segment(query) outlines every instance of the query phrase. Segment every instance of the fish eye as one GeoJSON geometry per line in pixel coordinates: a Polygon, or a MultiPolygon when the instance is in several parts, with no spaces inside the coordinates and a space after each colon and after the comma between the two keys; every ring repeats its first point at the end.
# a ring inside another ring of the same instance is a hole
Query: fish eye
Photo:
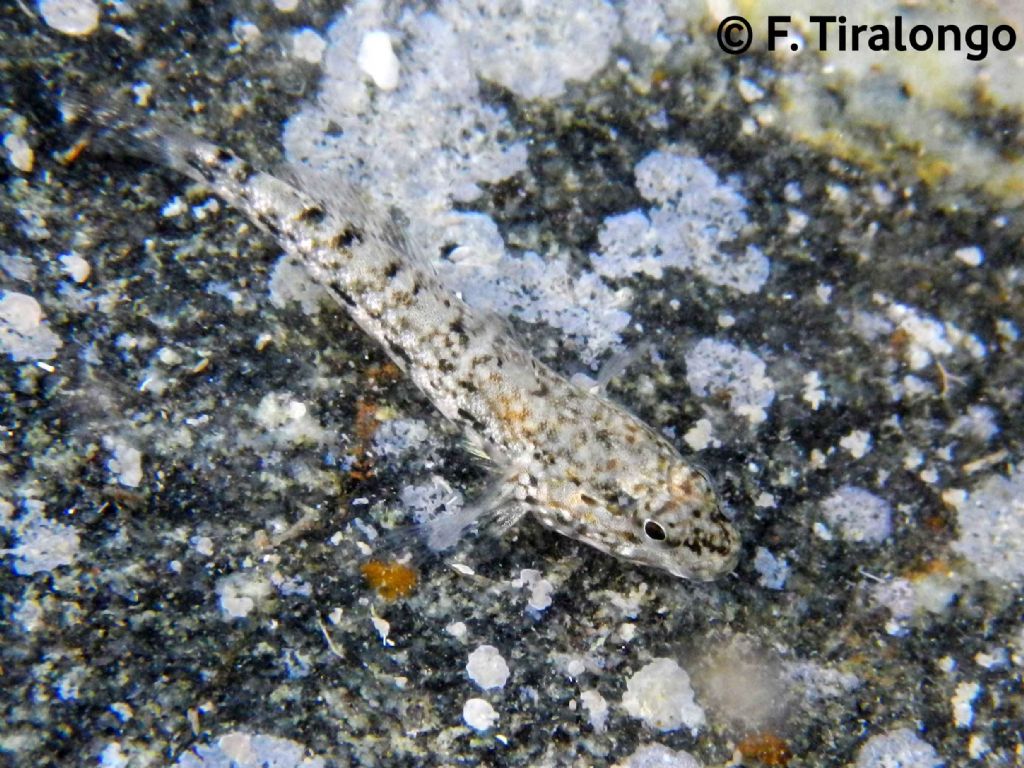
{"type": "Polygon", "coordinates": [[[654,541],[664,541],[666,538],[666,533],[664,528],[657,522],[651,519],[649,519],[644,522],[644,532],[647,537],[654,541]]]}

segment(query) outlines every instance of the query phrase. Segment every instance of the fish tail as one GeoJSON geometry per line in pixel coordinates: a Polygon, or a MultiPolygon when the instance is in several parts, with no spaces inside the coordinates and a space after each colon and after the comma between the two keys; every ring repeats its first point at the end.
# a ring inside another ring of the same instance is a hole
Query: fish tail
{"type": "Polygon", "coordinates": [[[80,91],[65,91],[61,100],[61,109],[65,124],[82,123],[86,128],[88,141],[111,151],[118,151],[166,166],[200,182],[211,182],[215,173],[237,175],[229,172],[232,167],[244,168],[245,162],[232,153],[198,137],[184,126],[163,117],[155,117],[131,106],[126,98],[119,94],[107,94],[102,97],[80,91]]]}

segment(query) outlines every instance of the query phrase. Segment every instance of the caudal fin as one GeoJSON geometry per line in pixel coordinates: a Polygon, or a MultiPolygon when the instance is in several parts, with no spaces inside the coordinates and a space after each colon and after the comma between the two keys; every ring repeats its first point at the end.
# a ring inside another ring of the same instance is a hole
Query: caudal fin
{"type": "Polygon", "coordinates": [[[170,119],[155,116],[133,105],[127,97],[119,93],[112,93],[101,96],[80,91],[64,90],[60,104],[65,125],[82,125],[86,132],[84,139],[107,153],[120,153],[148,160],[171,168],[199,182],[210,181],[208,167],[212,164],[223,166],[233,162],[242,162],[230,153],[198,137],[186,127],[170,119]]]}

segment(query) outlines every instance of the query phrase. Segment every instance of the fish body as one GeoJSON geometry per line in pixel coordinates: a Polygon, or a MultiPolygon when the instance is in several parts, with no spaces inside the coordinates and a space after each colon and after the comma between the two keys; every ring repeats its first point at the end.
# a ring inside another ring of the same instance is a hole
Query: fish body
{"type": "Polygon", "coordinates": [[[680,577],[709,581],[734,569],[741,543],[705,473],[688,463],[668,441],[618,404],[575,384],[536,359],[494,319],[476,312],[449,289],[393,217],[375,207],[358,191],[295,167],[284,177],[257,170],[231,152],[201,140],[178,126],[128,119],[111,108],[92,108],[90,118],[101,127],[127,130],[145,153],[201,182],[265,231],[351,314],[364,331],[375,339],[443,414],[462,429],[476,450],[489,456],[501,475],[493,502],[509,520],[529,512],[546,527],[631,562],[660,568],[680,577]]]}

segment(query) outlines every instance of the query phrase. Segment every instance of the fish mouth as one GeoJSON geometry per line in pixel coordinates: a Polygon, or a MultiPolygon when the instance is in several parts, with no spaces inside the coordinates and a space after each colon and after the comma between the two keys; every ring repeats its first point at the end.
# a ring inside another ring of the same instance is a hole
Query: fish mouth
{"type": "Polygon", "coordinates": [[[741,548],[737,545],[726,559],[713,571],[711,571],[705,581],[711,581],[725,576],[733,572],[737,566],[741,555],[741,548]]]}
{"type": "Polygon", "coordinates": [[[716,582],[733,571],[739,561],[739,553],[737,552],[727,560],[720,564],[704,568],[693,568],[686,570],[672,570],[672,574],[689,582],[699,582],[702,584],[707,584],[711,582],[716,582]]]}
{"type": "Polygon", "coordinates": [[[741,540],[735,529],[726,522],[724,526],[724,532],[728,534],[729,548],[723,553],[710,558],[708,562],[683,568],[669,569],[675,576],[697,582],[712,582],[730,573],[737,567],[741,554],[741,540]]]}
{"type": "Polygon", "coordinates": [[[707,583],[715,581],[731,573],[737,566],[740,555],[739,549],[729,556],[729,558],[721,563],[706,567],[685,570],[677,569],[670,570],[672,574],[677,577],[696,582],[707,583]]]}

